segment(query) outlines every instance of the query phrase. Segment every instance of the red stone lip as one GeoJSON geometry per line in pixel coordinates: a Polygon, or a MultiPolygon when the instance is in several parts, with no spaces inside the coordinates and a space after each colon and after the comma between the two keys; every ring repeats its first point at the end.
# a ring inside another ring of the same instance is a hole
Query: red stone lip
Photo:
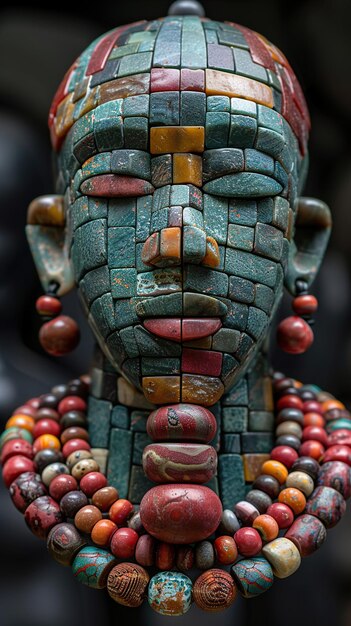
{"type": "Polygon", "coordinates": [[[143,323],[144,327],[151,333],[159,337],[178,342],[187,342],[205,338],[212,335],[220,329],[222,323],[220,318],[213,318],[193,317],[191,318],[153,318],[145,319],[143,323]]]}

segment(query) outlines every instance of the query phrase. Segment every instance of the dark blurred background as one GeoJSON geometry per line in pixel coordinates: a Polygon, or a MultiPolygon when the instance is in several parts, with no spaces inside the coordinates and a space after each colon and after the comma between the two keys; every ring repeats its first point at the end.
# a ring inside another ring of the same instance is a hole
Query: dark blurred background
{"type": "MultiPolygon", "coordinates": [[[[80,347],[73,355],[57,363],[42,353],[37,340],[39,324],[34,308],[35,299],[41,292],[24,234],[27,204],[36,196],[52,192],[50,147],[46,121],[51,99],[64,73],[71,63],[94,38],[115,26],[144,18],[151,19],[166,15],[169,5],[168,1],[150,0],[146,2],[94,2],[89,6],[72,2],[69,8],[55,3],[42,9],[40,4],[1,3],[0,12],[0,415],[4,424],[14,407],[85,370],[93,345],[74,294],[65,298],[65,311],[81,321],[83,337],[80,347]]],[[[315,329],[315,344],[307,355],[300,357],[284,357],[273,348],[273,364],[288,374],[319,385],[347,403],[351,401],[351,249],[349,244],[351,228],[351,78],[351,9],[349,0],[236,0],[204,0],[207,16],[219,20],[232,20],[261,32],[285,52],[303,87],[312,116],[312,134],[310,144],[310,171],[305,194],[321,198],[330,205],[334,218],[334,228],[328,253],[313,290],[320,302],[315,329]]],[[[77,624],[109,626],[119,620],[132,619],[135,624],[165,624],[167,619],[151,611],[145,603],[141,610],[124,609],[110,601],[106,593],[94,591],[76,583],[68,569],[62,568],[47,556],[44,544],[32,537],[2,486],[0,548],[1,560],[0,609],[2,626],[73,626],[77,624]]],[[[308,626],[313,622],[321,626],[351,626],[351,543],[350,516],[349,512],[337,528],[328,533],[328,542],[313,558],[305,560],[297,574],[286,580],[276,581],[269,593],[250,601],[239,600],[225,614],[207,615],[194,609],[180,620],[186,626],[194,619],[201,619],[203,624],[254,626],[308,626]]],[[[288,297],[279,315],[291,311],[288,297]]]]}

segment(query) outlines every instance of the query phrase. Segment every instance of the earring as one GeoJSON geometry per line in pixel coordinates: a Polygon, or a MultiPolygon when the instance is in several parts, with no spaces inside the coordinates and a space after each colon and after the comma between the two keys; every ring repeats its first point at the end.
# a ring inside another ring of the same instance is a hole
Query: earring
{"type": "Polygon", "coordinates": [[[62,309],[62,305],[57,295],[59,285],[56,283],[51,283],[48,290],[47,294],[39,297],[36,302],[36,309],[38,313],[45,321],[39,332],[39,341],[44,350],[49,354],[55,356],[62,356],[74,350],[79,343],[80,333],[78,325],[70,316],[60,315],[62,309]]]}
{"type": "Polygon", "coordinates": [[[310,326],[313,322],[312,315],[318,309],[318,302],[315,296],[308,294],[308,284],[303,280],[296,280],[296,295],[292,302],[292,307],[296,315],[285,318],[279,325],[277,329],[277,338],[278,344],[283,351],[292,354],[301,354],[306,352],[312,344],[314,339],[314,335],[310,326]]]}

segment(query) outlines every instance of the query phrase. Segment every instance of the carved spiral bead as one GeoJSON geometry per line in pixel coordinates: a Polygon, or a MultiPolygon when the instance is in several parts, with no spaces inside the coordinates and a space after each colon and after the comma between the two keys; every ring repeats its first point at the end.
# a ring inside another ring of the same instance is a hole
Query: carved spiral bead
{"type": "Polygon", "coordinates": [[[146,570],[139,565],[131,563],[120,563],[110,571],[107,582],[107,587],[108,593],[113,600],[122,605],[135,608],[140,606],[144,601],[146,590],[149,580],[149,576],[146,570]]]}
{"type": "Polygon", "coordinates": [[[199,576],[196,581],[193,588],[193,597],[196,604],[199,608],[208,612],[218,612],[227,609],[235,601],[237,594],[237,589],[233,580],[229,573],[220,569],[210,569],[199,576]]]}

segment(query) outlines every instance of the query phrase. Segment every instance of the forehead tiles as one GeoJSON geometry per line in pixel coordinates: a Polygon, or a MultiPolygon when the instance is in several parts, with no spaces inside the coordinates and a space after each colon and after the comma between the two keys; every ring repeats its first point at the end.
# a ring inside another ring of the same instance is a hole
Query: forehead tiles
{"type": "MultiPolygon", "coordinates": [[[[143,22],[113,30],[90,45],[67,73],[55,97],[50,111],[49,122],[54,147],[58,151],[68,131],[82,116],[104,103],[137,95],[145,95],[165,91],[190,91],[194,93],[219,94],[242,98],[263,104],[280,112],[290,125],[299,141],[301,153],[305,153],[309,122],[309,118],[304,99],[296,78],[284,56],[273,46],[258,34],[234,24],[224,24],[191,16],[173,16],[151,22],[143,22]]],[[[172,112],[168,111],[165,120],[153,120],[156,125],[189,125],[182,120],[172,119],[172,112]]],[[[126,127],[135,132],[142,126],[141,122],[136,123],[139,114],[131,115],[126,127]]]]}

